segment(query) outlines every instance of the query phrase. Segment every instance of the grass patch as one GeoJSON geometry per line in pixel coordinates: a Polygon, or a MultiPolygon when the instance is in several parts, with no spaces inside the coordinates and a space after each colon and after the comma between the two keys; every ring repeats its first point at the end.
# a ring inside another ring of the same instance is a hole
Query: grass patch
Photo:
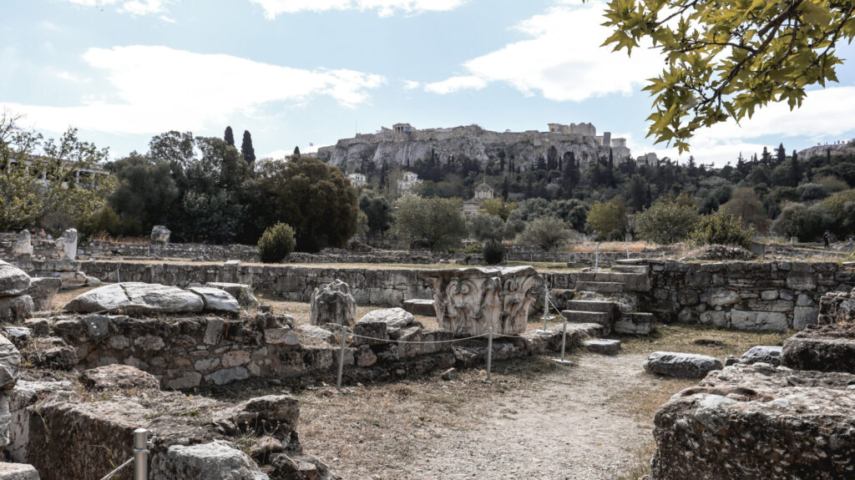
{"type": "Polygon", "coordinates": [[[792,335],[792,332],[782,333],[762,333],[715,329],[710,327],[694,325],[658,325],[655,333],[645,337],[623,336],[618,338],[622,340],[624,350],[629,353],[636,353],[647,354],[657,351],[665,351],[700,354],[712,356],[722,359],[729,354],[740,356],[752,347],[760,345],[782,345],[784,340],[792,335]],[[718,343],[708,344],[698,344],[696,340],[710,340],[718,343]]]}

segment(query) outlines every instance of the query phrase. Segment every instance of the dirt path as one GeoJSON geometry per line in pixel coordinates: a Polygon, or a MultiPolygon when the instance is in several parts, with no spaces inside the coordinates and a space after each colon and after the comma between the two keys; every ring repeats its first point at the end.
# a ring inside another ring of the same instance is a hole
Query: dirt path
{"type": "MultiPolygon", "coordinates": [[[[478,372],[464,372],[459,381],[446,382],[436,379],[385,387],[385,391],[373,387],[337,397],[332,393],[314,392],[303,398],[303,420],[309,423],[302,431],[302,438],[308,450],[330,462],[336,472],[346,479],[618,479],[637,461],[635,453],[651,440],[652,418],[644,418],[631,408],[636,397],[663,389],[662,381],[644,374],[641,367],[646,355],[626,354],[610,357],[584,353],[573,356],[574,367],[553,367],[548,359],[526,359],[518,370],[504,371],[501,365],[492,386],[479,379],[478,372]],[[540,362],[534,372],[525,362],[540,362]]],[[[669,391],[679,391],[684,385],[675,383],[664,386],[669,391]]]]}

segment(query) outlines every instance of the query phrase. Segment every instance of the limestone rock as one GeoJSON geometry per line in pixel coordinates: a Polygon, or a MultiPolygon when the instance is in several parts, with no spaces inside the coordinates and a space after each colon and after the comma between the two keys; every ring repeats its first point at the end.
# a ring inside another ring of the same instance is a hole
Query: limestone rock
{"type": "Polygon", "coordinates": [[[722,369],[723,365],[718,359],[703,355],[683,353],[665,352],[653,352],[643,366],[644,370],[650,373],[679,378],[702,378],[712,371],[722,369]]]}
{"type": "Polygon", "coordinates": [[[32,298],[35,311],[48,311],[52,310],[54,297],[62,287],[62,281],[58,278],[32,278],[30,287],[25,293],[32,298]]]}
{"type": "Polygon", "coordinates": [[[153,456],[150,478],[156,480],[196,479],[215,480],[269,480],[268,476],[262,473],[256,464],[244,453],[234,447],[231,443],[219,439],[211,443],[187,446],[175,445],[170,447],[165,454],[153,456]]]}
{"type": "Polygon", "coordinates": [[[341,325],[352,326],[355,321],[356,309],[357,305],[350,291],[350,287],[345,283],[337,279],[335,282],[321,286],[313,291],[310,304],[310,323],[317,326],[332,323],[341,325]]]}
{"type": "Polygon", "coordinates": [[[237,300],[231,295],[224,290],[208,287],[194,287],[187,289],[203,298],[204,304],[204,310],[209,311],[215,311],[233,313],[240,313],[240,306],[237,300]]]}
{"type": "Polygon", "coordinates": [[[152,228],[151,237],[151,244],[158,245],[167,245],[170,241],[171,231],[164,226],[160,225],[156,225],[152,228]]]}
{"type": "Polygon", "coordinates": [[[379,309],[370,312],[361,318],[357,324],[376,323],[386,323],[388,331],[399,330],[410,326],[414,321],[414,315],[401,308],[391,308],[389,309],[379,309]]]}
{"type": "Polygon", "coordinates": [[[803,372],[757,364],[752,366],[738,365],[710,374],[696,387],[684,390],[660,408],[654,418],[657,449],[652,462],[651,480],[680,480],[693,479],[716,480],[749,479],[777,480],[804,479],[840,479],[852,477],[852,452],[855,448],[855,391],[850,387],[855,381],[854,375],[835,373],[803,372]]]}
{"type": "Polygon", "coordinates": [[[760,332],[786,332],[789,328],[787,317],[786,313],[759,311],[749,311],[733,310],[731,313],[731,327],[737,330],[753,331],[760,332]]]}
{"type": "Polygon", "coordinates": [[[75,260],[77,255],[78,235],[77,230],[72,228],[64,231],[61,237],[56,240],[56,246],[59,253],[60,260],[75,260]]]}
{"type": "Polygon", "coordinates": [[[75,367],[79,360],[76,349],[66,344],[63,339],[56,337],[34,337],[22,351],[24,357],[35,366],[61,370],[69,370],[75,367]]]}
{"type": "Polygon", "coordinates": [[[368,345],[361,345],[357,350],[355,354],[355,359],[356,365],[362,368],[372,367],[378,361],[378,357],[371,349],[368,345]]]}
{"type": "Polygon", "coordinates": [[[144,390],[158,390],[160,385],[158,380],[152,375],[131,366],[125,365],[112,364],[87,370],[80,375],[80,381],[88,390],[104,391],[127,390],[135,389],[144,390]]]}
{"type": "Polygon", "coordinates": [[[612,355],[618,353],[621,348],[621,341],[608,339],[593,339],[591,340],[587,340],[583,342],[583,346],[589,351],[593,353],[612,355]]]}
{"type": "Polygon", "coordinates": [[[765,363],[774,366],[780,365],[781,359],[782,347],[778,346],[755,346],[750,349],[740,357],[739,361],[744,364],[765,363]]]}
{"type": "Polygon", "coordinates": [[[16,463],[0,463],[0,480],[39,480],[39,475],[35,468],[31,465],[16,463]]]}
{"type": "Polygon", "coordinates": [[[215,282],[209,282],[204,285],[207,287],[216,288],[227,292],[238,300],[238,303],[243,307],[247,309],[254,309],[259,306],[259,302],[254,294],[252,286],[247,284],[215,282]]]}
{"type": "Polygon", "coordinates": [[[829,293],[823,296],[820,300],[820,305],[818,323],[821,324],[848,323],[855,323],[855,289],[851,293],[835,292],[829,293]]]}
{"type": "Polygon", "coordinates": [[[798,370],[809,370],[827,372],[843,372],[855,374],[855,324],[840,324],[837,325],[811,326],[784,341],[781,361],[784,366],[798,370]]]}
{"type": "Polygon", "coordinates": [[[300,335],[319,342],[327,344],[335,344],[335,334],[323,328],[312,325],[300,325],[295,329],[300,335]]]}
{"type": "Polygon", "coordinates": [[[33,255],[34,251],[31,241],[31,235],[28,230],[24,229],[19,234],[17,239],[12,248],[12,255],[16,257],[27,257],[33,255]]]}
{"type": "Polygon", "coordinates": [[[460,336],[470,336],[486,334],[491,326],[495,335],[515,335],[525,332],[531,307],[542,293],[544,281],[534,268],[528,266],[505,268],[473,268],[454,270],[434,270],[421,272],[421,276],[431,281],[434,294],[434,301],[439,307],[437,311],[437,320],[440,328],[460,336]]]}
{"type": "Polygon", "coordinates": [[[0,389],[7,390],[13,388],[17,380],[21,365],[21,355],[17,348],[4,336],[0,335],[0,389]]]}
{"type": "Polygon", "coordinates": [[[434,317],[436,316],[436,312],[433,300],[411,299],[413,300],[406,300],[403,305],[403,308],[411,314],[416,315],[434,317]]]}
{"type": "Polygon", "coordinates": [[[21,295],[13,297],[0,297],[0,321],[20,322],[24,320],[32,314],[35,310],[34,304],[32,298],[28,295],[21,295]]]}
{"type": "Polygon", "coordinates": [[[296,431],[300,413],[299,403],[297,399],[289,395],[270,395],[251,399],[218,413],[215,421],[219,423],[225,422],[240,431],[253,431],[271,434],[279,438],[287,438],[291,433],[296,431]]]}
{"type": "Polygon", "coordinates": [[[0,297],[16,296],[22,294],[27,291],[31,283],[31,279],[25,272],[12,265],[0,260],[0,297]]]}
{"type": "Polygon", "coordinates": [[[87,313],[96,312],[114,312],[120,310],[128,312],[137,312],[182,313],[199,312],[204,309],[204,302],[199,295],[175,287],[153,284],[131,282],[108,285],[94,289],[82,294],[71,301],[64,307],[67,312],[87,313]]]}

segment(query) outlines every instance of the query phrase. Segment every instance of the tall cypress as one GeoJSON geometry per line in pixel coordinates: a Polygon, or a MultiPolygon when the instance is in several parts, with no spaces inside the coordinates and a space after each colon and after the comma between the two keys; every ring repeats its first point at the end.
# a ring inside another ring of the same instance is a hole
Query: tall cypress
{"type": "Polygon", "coordinates": [[[227,126],[225,130],[224,139],[228,146],[234,146],[235,144],[234,138],[233,131],[231,126],[227,126]]]}
{"type": "Polygon", "coordinates": [[[794,150],[792,155],[791,162],[791,183],[793,187],[797,187],[800,183],[802,174],[797,152],[794,150]]]}
{"type": "Polygon", "coordinates": [[[241,149],[241,153],[242,153],[245,160],[248,164],[252,164],[256,159],[254,149],[250,132],[244,131],[241,149]]]}

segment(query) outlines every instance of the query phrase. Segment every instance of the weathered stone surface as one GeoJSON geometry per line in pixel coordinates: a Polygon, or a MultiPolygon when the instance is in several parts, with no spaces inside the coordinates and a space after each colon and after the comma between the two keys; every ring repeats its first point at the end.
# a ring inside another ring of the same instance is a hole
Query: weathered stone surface
{"type": "Polygon", "coordinates": [[[213,311],[233,313],[240,313],[240,305],[236,299],[226,291],[209,287],[192,287],[187,290],[198,295],[204,300],[204,310],[209,311],[213,311]]]}
{"type": "Polygon", "coordinates": [[[679,393],[659,409],[654,418],[657,449],[652,462],[651,480],[682,480],[693,479],[716,480],[748,479],[779,480],[804,479],[838,479],[851,478],[853,473],[852,452],[855,448],[855,391],[850,387],[855,381],[855,376],[844,374],[825,374],[818,372],[800,372],[758,364],[753,366],[737,365],[710,374],[698,386],[679,393]]]}
{"type": "Polygon", "coordinates": [[[30,286],[26,292],[32,299],[35,311],[50,311],[53,307],[53,301],[57,293],[62,287],[62,281],[58,278],[32,278],[30,286]]]}
{"type": "Polygon", "coordinates": [[[0,335],[0,389],[5,390],[11,389],[17,380],[21,365],[21,355],[17,348],[4,336],[0,335]]]}
{"type": "Polygon", "coordinates": [[[240,367],[222,369],[204,376],[205,381],[217,385],[224,385],[236,381],[250,379],[250,373],[246,368],[239,366],[240,367]]]}
{"type": "Polygon", "coordinates": [[[11,252],[14,257],[28,257],[33,255],[34,251],[31,239],[31,235],[28,230],[24,229],[18,235],[11,252]]]}
{"type": "Polygon", "coordinates": [[[114,364],[87,370],[80,375],[80,380],[83,385],[90,390],[103,391],[126,390],[154,390],[159,389],[159,381],[152,375],[130,366],[114,364]]]}
{"type": "Polygon", "coordinates": [[[259,302],[254,293],[252,286],[248,284],[216,282],[207,282],[205,286],[226,291],[235,298],[242,307],[248,309],[254,309],[259,306],[259,302]]]}
{"type": "Polygon", "coordinates": [[[56,240],[56,245],[60,260],[75,260],[77,255],[78,233],[76,229],[72,228],[64,231],[61,237],[56,240]]]}
{"type": "Polygon", "coordinates": [[[335,334],[323,328],[312,325],[299,325],[296,329],[299,335],[306,337],[311,340],[319,341],[326,344],[335,344],[335,334]]]}
{"type": "Polygon", "coordinates": [[[22,294],[30,287],[31,279],[25,272],[1,260],[0,261],[0,297],[15,296],[22,294]]]}
{"type": "Polygon", "coordinates": [[[594,339],[590,340],[583,341],[583,345],[589,352],[610,355],[617,354],[621,348],[621,343],[619,340],[603,339],[594,339]]]}
{"type": "Polygon", "coordinates": [[[403,305],[404,309],[414,315],[434,317],[436,316],[436,309],[433,300],[428,300],[415,299],[411,300],[406,300],[403,305]]]}
{"type": "Polygon", "coordinates": [[[344,282],[337,280],[334,282],[315,289],[312,295],[310,305],[310,323],[313,325],[322,325],[330,323],[349,326],[355,325],[356,303],[350,291],[350,287],[344,282]]]}
{"type": "Polygon", "coordinates": [[[819,308],[813,307],[802,307],[798,306],[794,308],[793,329],[798,330],[803,330],[808,325],[816,325],[818,322],[819,308]]]}
{"type": "Polygon", "coordinates": [[[226,441],[217,440],[212,443],[188,446],[175,445],[170,447],[165,455],[158,455],[153,458],[150,477],[153,480],[199,479],[214,480],[269,480],[268,476],[262,473],[256,464],[245,454],[226,441]]]}
{"type": "Polygon", "coordinates": [[[647,361],[643,365],[644,370],[650,373],[679,378],[702,378],[712,371],[722,369],[723,365],[718,359],[708,356],[695,354],[668,352],[654,352],[649,356],[647,361]]]}
{"type": "Polygon", "coordinates": [[[781,362],[782,346],[755,346],[750,349],[741,356],[739,360],[740,362],[745,364],[764,363],[774,366],[779,366],[781,362]]]}
{"type": "Polygon", "coordinates": [[[399,330],[410,326],[414,321],[414,315],[401,308],[392,308],[390,309],[380,309],[369,312],[359,320],[358,324],[375,323],[386,323],[388,331],[399,330]]]}
{"type": "Polygon", "coordinates": [[[728,306],[736,304],[740,298],[738,292],[731,290],[722,288],[719,288],[704,292],[701,298],[708,304],[712,306],[728,306]]]}
{"type": "Polygon", "coordinates": [[[656,330],[656,323],[654,315],[647,313],[622,313],[615,322],[612,328],[614,332],[622,334],[635,335],[648,335],[656,330]]]}
{"type": "Polygon", "coordinates": [[[170,241],[171,231],[164,226],[160,225],[156,225],[152,227],[151,238],[151,244],[156,245],[167,245],[170,241]]]}
{"type": "Polygon", "coordinates": [[[512,268],[474,268],[455,270],[438,270],[421,272],[422,277],[432,280],[435,303],[440,306],[437,319],[440,328],[460,336],[470,336],[486,334],[491,326],[494,334],[513,335],[522,333],[526,330],[530,307],[535,303],[537,296],[542,294],[544,280],[533,267],[514,267],[512,268]]]}
{"type": "Polygon", "coordinates": [[[15,463],[0,463],[0,480],[39,480],[39,475],[35,468],[31,465],[15,463]]]}
{"type": "Polygon", "coordinates": [[[130,312],[136,311],[147,312],[174,313],[201,312],[204,308],[204,303],[201,296],[175,287],[153,284],[131,282],[104,286],[94,289],[82,294],[71,301],[65,307],[65,311],[82,313],[123,311],[130,312]]]}
{"type": "MultiPolygon", "coordinates": [[[[79,396],[73,391],[71,382],[65,381],[29,381],[19,380],[9,393],[9,410],[11,414],[10,431],[10,441],[4,451],[13,462],[28,462],[27,449],[29,440],[31,413],[27,408],[48,398],[60,398],[75,399],[79,396]]],[[[34,448],[43,449],[44,445],[38,445],[34,448]]]]}
{"type": "Polygon", "coordinates": [[[13,297],[0,297],[0,321],[17,322],[23,321],[32,314],[35,310],[34,304],[32,298],[28,295],[20,295],[13,297]]]}
{"type": "Polygon", "coordinates": [[[77,364],[79,360],[76,349],[67,345],[63,339],[55,337],[34,337],[22,351],[24,357],[35,366],[63,370],[70,370],[77,364]]]}
{"type": "Polygon", "coordinates": [[[299,403],[297,399],[289,395],[269,395],[251,399],[215,414],[215,422],[235,431],[244,432],[249,431],[258,433],[271,434],[279,438],[287,438],[296,431],[300,413],[299,403]]]}
{"type": "Polygon", "coordinates": [[[820,300],[820,308],[818,322],[821,325],[825,324],[844,323],[855,323],[855,288],[851,293],[835,292],[829,293],[823,296],[820,300]]]}
{"type": "Polygon", "coordinates": [[[441,379],[443,380],[450,381],[455,380],[460,376],[455,368],[450,368],[442,373],[441,375],[441,379]]]}
{"type": "Polygon", "coordinates": [[[855,324],[840,324],[836,325],[810,326],[804,330],[785,340],[782,355],[782,365],[798,370],[809,370],[827,372],[843,372],[855,374],[855,324]]]}
{"type": "Polygon", "coordinates": [[[786,314],[775,312],[732,310],[731,315],[731,327],[738,330],[768,332],[784,332],[788,331],[789,327],[786,314]]]}

